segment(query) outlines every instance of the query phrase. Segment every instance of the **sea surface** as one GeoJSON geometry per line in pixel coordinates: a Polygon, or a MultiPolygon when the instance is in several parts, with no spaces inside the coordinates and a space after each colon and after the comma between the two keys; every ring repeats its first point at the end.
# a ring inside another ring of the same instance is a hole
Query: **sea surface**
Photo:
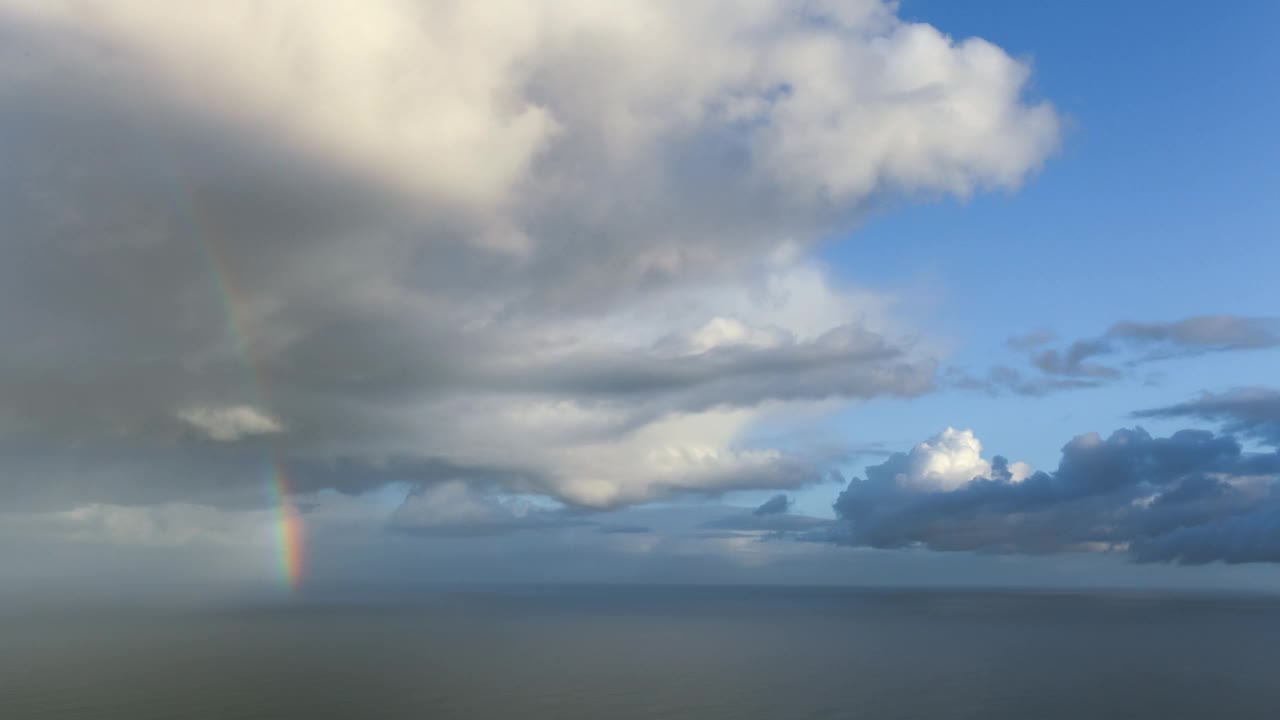
{"type": "Polygon", "coordinates": [[[1280,598],[1156,594],[816,589],[563,587],[451,591],[394,603],[286,603],[215,609],[6,609],[0,613],[0,719],[19,720],[54,718],[130,719],[511,718],[680,718],[750,720],[797,718],[1126,718],[1280,718],[1280,598]]]}

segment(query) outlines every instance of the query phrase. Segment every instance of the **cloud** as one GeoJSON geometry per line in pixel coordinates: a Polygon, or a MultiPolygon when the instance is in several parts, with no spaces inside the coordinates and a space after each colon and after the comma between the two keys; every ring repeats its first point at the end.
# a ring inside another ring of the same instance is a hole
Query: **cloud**
{"type": "Polygon", "coordinates": [[[1029,376],[1018,369],[1003,365],[990,367],[985,376],[976,376],[960,368],[948,368],[945,373],[946,386],[958,389],[979,391],[992,395],[1008,392],[1028,396],[1040,396],[1059,391],[1067,390],[1097,388],[1109,382],[1109,373],[1105,370],[1092,376],[1078,374],[1071,376],[1050,375],[1043,372],[1029,376]]]}
{"type": "MultiPolygon", "coordinates": [[[[955,40],[927,25],[900,20],[892,3],[636,3],[538,2],[507,10],[448,2],[229,2],[180,8],[166,3],[0,0],[0,131],[13,149],[0,172],[0,344],[0,441],[4,499],[18,509],[189,502],[238,507],[261,495],[264,436],[270,436],[300,488],[358,493],[406,480],[428,494],[464,481],[489,500],[504,493],[546,496],[567,505],[603,509],[675,495],[799,487],[825,477],[820,452],[752,445],[753,428],[823,402],[917,395],[932,389],[938,351],[895,314],[896,297],[835,283],[809,251],[819,239],[849,230],[872,211],[917,199],[1019,186],[1057,149],[1060,122],[1050,104],[1026,98],[1030,66],[979,38],[955,40]]],[[[415,499],[400,520],[421,527],[451,527],[415,499]]]]}
{"type": "Polygon", "coordinates": [[[985,377],[975,377],[958,370],[951,370],[950,384],[956,387],[994,392],[1005,390],[1024,395],[1040,395],[1061,390],[1092,388],[1120,380],[1129,375],[1129,369],[1152,362],[1219,352],[1266,349],[1280,346],[1280,319],[1226,315],[1194,316],[1171,322],[1117,322],[1100,336],[1077,340],[1061,348],[1043,348],[1054,337],[1045,331],[1009,338],[1007,345],[1013,350],[1027,353],[1029,363],[1038,375],[1029,378],[1017,369],[1002,365],[991,368],[985,377]],[[1097,358],[1115,358],[1109,362],[1099,362],[1097,358]]]}
{"type": "Polygon", "coordinates": [[[1107,337],[1122,340],[1147,350],[1147,359],[1154,359],[1207,352],[1260,349],[1280,346],[1280,318],[1255,318],[1226,315],[1194,316],[1173,322],[1155,323],[1124,322],[1113,325],[1106,333],[1107,337]]]}
{"type": "Polygon", "coordinates": [[[855,478],[834,504],[840,523],[812,536],[842,544],[888,548],[920,546],[935,550],[1033,554],[1079,551],[1126,552],[1137,561],[1242,562],[1274,561],[1274,519],[1280,507],[1280,454],[1246,453],[1232,436],[1185,429],[1165,438],[1155,438],[1140,429],[1118,430],[1106,439],[1092,433],[1076,437],[1064,447],[1058,468],[1052,472],[1034,472],[995,455],[989,463],[980,457],[981,446],[971,434],[949,432],[867,469],[865,478],[855,478]],[[950,473],[930,472],[935,462],[950,473]]]}
{"type": "Polygon", "coordinates": [[[1280,563],[1280,503],[1273,501],[1269,509],[1228,518],[1211,524],[1176,528],[1161,536],[1141,539],[1131,546],[1131,555],[1139,562],[1175,562],[1186,565],[1197,565],[1220,561],[1231,564],[1248,563],[1280,563]]]}
{"type": "Polygon", "coordinates": [[[544,530],[583,524],[582,520],[573,517],[562,510],[537,506],[527,500],[486,493],[461,479],[415,488],[390,516],[389,525],[395,531],[422,536],[439,537],[461,537],[498,535],[527,530],[544,530]]]}
{"type": "Polygon", "coordinates": [[[1280,445],[1280,392],[1267,388],[1240,388],[1222,393],[1204,393],[1199,398],[1183,403],[1135,412],[1134,418],[1192,418],[1221,424],[1226,431],[1256,438],[1272,445],[1280,445]]]}
{"type": "Polygon", "coordinates": [[[763,503],[753,511],[753,515],[758,516],[763,516],[781,514],[787,512],[791,504],[791,500],[784,494],[778,494],[763,503]]]}
{"type": "MultiPolygon", "coordinates": [[[[895,467],[894,483],[902,487],[925,490],[951,490],[967,483],[976,477],[984,477],[992,474],[992,464],[982,457],[982,443],[971,430],[958,430],[949,427],[937,435],[917,445],[899,461],[892,459],[879,467],[884,468],[895,467]]],[[[1015,463],[1007,468],[1012,482],[1020,482],[1031,470],[1023,463],[1015,463]]]]}
{"type": "MultiPolygon", "coordinates": [[[[810,340],[798,341],[779,330],[766,347],[723,343],[686,353],[666,353],[661,345],[648,350],[555,355],[538,364],[517,360],[493,371],[494,375],[483,382],[487,386],[535,393],[606,400],[637,395],[647,402],[670,397],[663,410],[699,411],[718,406],[754,406],[766,400],[811,400],[832,397],[870,397],[889,394],[913,396],[931,389],[933,370],[930,362],[910,359],[905,348],[893,346],[880,336],[852,324],[833,328],[810,340]]],[[[707,343],[706,337],[694,335],[697,343],[707,343]]]]}
{"type": "Polygon", "coordinates": [[[1098,363],[1088,362],[1090,358],[1113,353],[1111,345],[1103,340],[1084,340],[1073,343],[1064,350],[1048,349],[1035,353],[1031,359],[1034,366],[1046,374],[1090,378],[1115,379],[1121,376],[1121,371],[1098,363]]]}
{"type": "Polygon", "coordinates": [[[178,417],[215,441],[227,442],[257,435],[266,435],[282,433],[284,429],[278,421],[253,407],[244,405],[224,408],[198,407],[183,410],[178,413],[178,417]]]}
{"type": "Polygon", "coordinates": [[[794,537],[816,532],[832,523],[828,520],[809,516],[790,514],[792,501],[786,494],[776,494],[749,512],[736,512],[703,522],[701,527],[711,531],[707,536],[726,537],[761,537],[767,539],[778,539],[794,537]]]}

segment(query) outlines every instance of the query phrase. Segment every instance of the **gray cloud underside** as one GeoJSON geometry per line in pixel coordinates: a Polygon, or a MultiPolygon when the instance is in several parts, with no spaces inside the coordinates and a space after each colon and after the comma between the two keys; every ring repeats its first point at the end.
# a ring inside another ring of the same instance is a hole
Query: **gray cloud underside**
{"type": "Polygon", "coordinates": [[[1056,471],[1035,473],[1020,482],[1011,477],[1006,460],[996,457],[990,473],[949,491],[912,488],[897,479],[909,471],[907,455],[898,454],[882,464],[867,468],[866,478],[855,478],[834,505],[841,523],[811,536],[844,544],[885,548],[917,546],[946,551],[971,550],[1000,553],[1046,553],[1108,550],[1126,553],[1139,562],[1280,562],[1280,453],[1247,453],[1233,437],[1200,430],[1182,430],[1166,438],[1153,437],[1141,429],[1119,430],[1104,440],[1095,434],[1079,436],[1066,445],[1056,471]]]}
{"type": "Polygon", "coordinates": [[[682,508],[629,508],[600,512],[587,512],[569,507],[550,507],[532,504],[524,499],[478,489],[474,483],[451,481],[437,485],[415,487],[388,520],[387,529],[395,533],[436,539],[490,537],[529,533],[554,534],[585,527],[600,535],[651,535],[665,539],[676,537],[781,539],[829,525],[829,520],[788,514],[785,507],[763,505],[769,509],[764,513],[708,504],[682,508]],[[649,522],[635,521],[662,518],[662,527],[656,528],[649,522]]]}
{"type": "MultiPolygon", "coordinates": [[[[87,503],[113,503],[132,505],[179,502],[193,502],[229,508],[251,508],[275,504],[268,478],[276,458],[267,443],[239,443],[233,446],[194,439],[167,446],[105,446],[67,447],[57,442],[3,446],[7,475],[0,487],[0,502],[7,511],[50,511],[87,503]]],[[[459,480],[474,483],[480,490],[501,488],[549,492],[550,483],[535,469],[500,465],[460,464],[444,458],[400,455],[373,460],[356,455],[321,459],[297,457],[279,459],[295,492],[307,494],[327,489],[354,496],[390,484],[425,486],[459,480]]]]}
{"type": "Polygon", "coordinates": [[[882,394],[914,395],[930,390],[934,370],[929,362],[910,360],[905,349],[891,344],[882,337],[854,325],[844,325],[805,343],[788,340],[778,348],[716,348],[694,356],[664,357],[652,351],[610,355],[568,356],[543,367],[518,364],[493,373],[484,387],[599,399],[672,396],[676,409],[692,411],[720,405],[749,406],[770,399],[820,399],[828,397],[870,397],[882,394]]]}
{"type": "Polygon", "coordinates": [[[777,494],[772,497],[760,505],[753,511],[753,515],[758,516],[774,515],[785,513],[790,508],[791,502],[790,498],[784,494],[777,494]]]}

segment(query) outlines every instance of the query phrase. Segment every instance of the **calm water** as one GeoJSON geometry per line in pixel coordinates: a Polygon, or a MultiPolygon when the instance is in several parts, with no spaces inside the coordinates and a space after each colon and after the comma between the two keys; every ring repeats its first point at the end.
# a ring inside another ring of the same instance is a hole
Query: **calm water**
{"type": "Polygon", "coordinates": [[[1020,718],[1280,718],[1280,600],[1149,595],[820,590],[579,588],[459,593],[396,606],[319,605],[196,612],[121,613],[0,612],[0,718],[20,720],[51,718],[596,718],[1020,718]]]}

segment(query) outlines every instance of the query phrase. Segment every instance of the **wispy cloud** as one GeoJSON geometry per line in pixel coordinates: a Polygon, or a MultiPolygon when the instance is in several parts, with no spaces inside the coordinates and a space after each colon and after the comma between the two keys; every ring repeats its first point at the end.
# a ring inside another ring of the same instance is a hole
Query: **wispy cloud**
{"type": "Polygon", "coordinates": [[[1079,339],[1060,347],[1047,347],[1056,337],[1046,330],[1009,338],[1006,344],[1013,351],[1025,354],[1028,368],[1021,369],[1005,364],[995,365],[980,376],[956,368],[949,369],[944,379],[949,386],[992,393],[1006,392],[1036,396],[1059,391],[1094,388],[1133,377],[1134,370],[1149,363],[1214,353],[1280,348],[1280,319],[1267,317],[1245,317],[1230,315],[1204,315],[1168,322],[1117,322],[1100,336],[1079,339]]]}
{"type": "Polygon", "coordinates": [[[1280,446],[1280,392],[1273,389],[1256,387],[1252,388],[1240,388],[1220,393],[1205,393],[1193,400],[1172,405],[1139,411],[1132,414],[1137,418],[1189,418],[1221,424],[1225,430],[1258,439],[1273,445],[1280,446]]]}

